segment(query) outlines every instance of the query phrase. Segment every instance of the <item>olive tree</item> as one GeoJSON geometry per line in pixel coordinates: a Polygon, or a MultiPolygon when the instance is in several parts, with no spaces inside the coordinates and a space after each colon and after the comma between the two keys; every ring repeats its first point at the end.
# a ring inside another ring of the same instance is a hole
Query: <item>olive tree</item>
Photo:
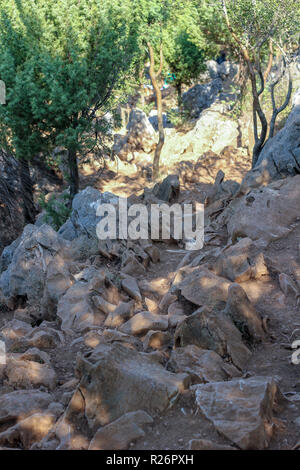
{"type": "Polygon", "coordinates": [[[293,60],[299,39],[299,30],[300,8],[298,0],[220,0],[227,27],[236,46],[247,66],[251,83],[253,115],[253,123],[255,143],[253,148],[252,165],[254,167],[262,150],[268,139],[273,137],[276,119],[279,113],[287,107],[291,97],[292,89],[292,77],[290,71],[290,67],[293,60]],[[275,88],[287,75],[288,83],[285,98],[280,105],[276,103],[275,88]],[[271,92],[272,114],[270,122],[267,121],[266,114],[263,108],[262,96],[266,88],[271,92]],[[274,50],[278,51],[279,59],[274,65],[274,50]]]}

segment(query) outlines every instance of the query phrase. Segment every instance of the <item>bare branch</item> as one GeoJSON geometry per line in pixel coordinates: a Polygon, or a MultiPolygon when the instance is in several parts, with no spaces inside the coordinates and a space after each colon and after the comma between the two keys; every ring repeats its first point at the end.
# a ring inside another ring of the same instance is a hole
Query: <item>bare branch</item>
{"type": "Polygon", "coordinates": [[[282,74],[271,86],[271,94],[273,111],[272,116],[270,123],[270,128],[269,135],[268,139],[272,138],[274,135],[276,119],[279,114],[287,107],[290,101],[292,92],[292,77],[290,69],[288,69],[289,84],[285,100],[283,104],[278,108],[276,106],[275,98],[274,93],[276,85],[278,84],[282,77],[282,74]]]}

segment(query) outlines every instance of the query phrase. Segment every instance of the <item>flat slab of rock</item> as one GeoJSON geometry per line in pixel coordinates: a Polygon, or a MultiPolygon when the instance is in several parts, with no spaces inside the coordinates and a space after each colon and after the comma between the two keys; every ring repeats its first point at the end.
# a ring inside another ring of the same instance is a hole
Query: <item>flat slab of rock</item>
{"type": "Polygon", "coordinates": [[[53,400],[53,398],[50,394],[36,390],[19,390],[1,396],[0,405],[0,425],[9,422],[14,422],[27,417],[37,412],[45,410],[53,400]]]}
{"type": "Polygon", "coordinates": [[[140,108],[136,108],[131,110],[127,127],[127,136],[121,136],[116,134],[113,148],[113,152],[118,155],[121,160],[126,160],[127,155],[129,152],[142,150],[148,153],[155,147],[157,139],[156,133],[147,116],[140,108]]]}
{"type": "Polygon", "coordinates": [[[231,283],[228,280],[218,276],[204,267],[199,268],[186,268],[190,271],[181,283],[177,287],[183,297],[198,306],[212,306],[217,305],[223,302],[226,302],[228,294],[228,289],[231,283]]]}
{"type": "Polygon", "coordinates": [[[241,449],[258,450],[267,448],[272,436],[273,410],[283,403],[284,399],[277,385],[273,379],[268,377],[252,377],[248,379],[235,379],[229,382],[218,382],[207,384],[194,386],[196,399],[196,402],[202,412],[213,424],[218,432],[227,438],[241,449]]]}
{"type": "Polygon", "coordinates": [[[143,411],[139,410],[139,411],[127,413],[115,421],[99,429],[90,443],[89,450],[127,450],[131,442],[134,442],[138,439],[145,436],[145,434],[142,427],[153,422],[152,416],[143,411]]]}
{"type": "Polygon", "coordinates": [[[240,371],[232,365],[225,363],[219,355],[213,351],[201,349],[194,345],[190,345],[183,348],[178,348],[172,351],[169,363],[174,371],[178,372],[190,374],[192,383],[204,383],[227,380],[233,377],[237,377],[241,375],[240,371]]]}
{"type": "Polygon", "coordinates": [[[127,334],[136,335],[141,335],[146,333],[150,330],[158,331],[156,330],[162,331],[167,330],[168,326],[168,317],[164,315],[159,315],[148,312],[140,312],[132,317],[130,320],[125,323],[120,327],[120,331],[127,334]]]}
{"type": "Polygon", "coordinates": [[[187,387],[189,379],[186,374],[175,374],[166,370],[159,362],[158,358],[154,355],[141,353],[120,344],[115,343],[111,345],[99,345],[87,359],[83,356],[78,357],[77,372],[81,378],[78,388],[84,400],[85,412],[89,425],[93,429],[103,426],[117,419],[124,414],[133,411],[143,410],[151,415],[165,410],[174,403],[180,392],[187,387]]]}

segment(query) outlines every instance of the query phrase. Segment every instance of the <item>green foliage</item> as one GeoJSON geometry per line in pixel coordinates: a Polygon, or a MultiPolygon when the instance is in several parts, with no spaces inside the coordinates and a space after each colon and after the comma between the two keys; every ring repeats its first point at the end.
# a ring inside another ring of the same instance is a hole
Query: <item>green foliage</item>
{"type": "Polygon", "coordinates": [[[189,34],[185,29],[181,30],[176,28],[173,32],[174,34],[166,44],[165,51],[165,56],[169,67],[171,71],[175,76],[174,85],[181,86],[182,83],[190,84],[192,80],[197,78],[201,72],[205,71],[205,61],[207,58],[203,49],[196,45],[189,34]]]}
{"type": "Polygon", "coordinates": [[[217,49],[215,39],[223,31],[222,21],[213,21],[217,11],[209,2],[190,0],[126,0],[121,3],[116,0],[29,0],[25,2],[18,0],[1,0],[0,9],[0,77],[7,85],[7,105],[0,107],[0,127],[1,141],[5,140],[18,157],[28,159],[33,155],[42,152],[47,152],[58,145],[84,155],[99,142],[99,134],[107,136],[108,132],[99,121],[107,111],[113,109],[132,88],[129,84],[139,68],[143,66],[148,53],[147,41],[151,40],[158,59],[159,43],[163,41],[165,60],[165,72],[170,70],[175,73],[177,83],[187,83],[196,78],[203,69],[205,60],[215,54],[217,49]]]}
{"type": "Polygon", "coordinates": [[[97,141],[99,126],[97,111],[101,110],[103,115],[114,103],[114,95],[118,91],[119,96],[126,90],[126,74],[130,71],[136,45],[136,34],[132,28],[130,3],[126,2],[121,5],[117,2],[90,0],[60,0],[56,1],[40,0],[22,2],[18,0],[2,0],[0,10],[0,75],[7,88],[7,106],[0,107],[0,119],[3,131],[11,133],[11,146],[18,157],[30,159],[32,155],[58,145],[82,154],[88,151],[97,141]]]}
{"type": "MultiPolygon", "coordinates": [[[[104,116],[120,104],[142,79],[139,73],[144,67],[148,57],[148,41],[154,48],[157,71],[161,42],[163,46],[164,64],[162,76],[172,73],[176,77],[172,83],[180,96],[181,84],[191,84],[205,68],[205,62],[219,54],[220,49],[230,49],[237,45],[226,24],[222,9],[222,1],[198,0],[91,0],[0,0],[0,79],[6,83],[7,98],[5,106],[0,106],[0,144],[16,154],[18,158],[30,160],[33,155],[44,155],[45,160],[55,147],[59,146],[69,150],[84,161],[92,155],[102,155],[109,152],[112,124],[104,116]]],[[[299,0],[225,0],[231,26],[242,46],[249,51],[251,63],[256,67],[260,64],[266,65],[269,53],[269,39],[272,39],[276,51],[290,52],[298,42],[300,11],[299,0]]],[[[177,128],[183,126],[188,118],[185,109],[169,112],[169,118],[177,128]]],[[[242,112],[243,102],[232,110],[237,115],[242,112]]],[[[148,115],[152,103],[144,108],[148,115]]],[[[268,101],[263,93],[262,100],[268,101]]]]}
{"type": "Polygon", "coordinates": [[[218,47],[215,41],[210,41],[210,36],[215,35],[219,24],[224,25],[223,21],[218,21],[215,8],[204,1],[196,2],[193,0],[189,0],[184,2],[178,0],[174,9],[173,15],[163,32],[164,46],[164,53],[169,69],[176,75],[175,85],[190,84],[192,80],[197,79],[200,73],[204,71],[206,67],[205,62],[209,59],[216,57],[218,53],[218,47]]]}
{"type": "Polygon", "coordinates": [[[189,111],[184,109],[180,109],[176,108],[178,109],[173,109],[169,111],[168,111],[167,115],[168,119],[175,128],[180,129],[184,127],[189,123],[190,117],[189,111]]]}
{"type": "Polygon", "coordinates": [[[136,29],[138,33],[139,57],[137,61],[137,69],[143,69],[148,57],[147,41],[150,41],[155,52],[156,70],[159,65],[159,49],[162,42],[164,59],[163,72],[164,78],[170,72],[176,76],[172,84],[177,88],[179,95],[182,84],[189,84],[199,76],[206,68],[205,62],[209,59],[214,58],[219,54],[220,49],[231,40],[222,14],[218,8],[210,2],[205,0],[132,0],[136,29]]]}
{"type": "Polygon", "coordinates": [[[154,109],[155,105],[155,104],[153,101],[149,103],[144,103],[146,104],[142,105],[140,103],[139,108],[143,110],[147,116],[148,116],[153,109],[154,109]]]}
{"type": "Polygon", "coordinates": [[[46,197],[43,193],[39,199],[39,203],[41,207],[45,212],[43,216],[43,222],[44,222],[50,225],[57,231],[66,221],[69,217],[71,213],[70,204],[70,195],[65,193],[57,197],[53,193],[47,201],[46,197]]]}
{"type": "Polygon", "coordinates": [[[254,54],[264,45],[268,48],[268,39],[272,38],[274,43],[281,47],[292,43],[294,37],[297,42],[299,33],[300,5],[298,0],[226,0],[228,14],[232,28],[237,35],[242,44],[254,54]]]}
{"type": "Polygon", "coordinates": [[[235,47],[241,51],[242,47],[247,52],[250,61],[255,67],[257,71],[266,69],[269,58],[270,48],[270,40],[276,56],[285,56],[285,60],[288,62],[292,54],[294,54],[299,44],[300,5],[298,0],[223,0],[224,12],[227,12],[230,27],[236,36],[235,47]]]}

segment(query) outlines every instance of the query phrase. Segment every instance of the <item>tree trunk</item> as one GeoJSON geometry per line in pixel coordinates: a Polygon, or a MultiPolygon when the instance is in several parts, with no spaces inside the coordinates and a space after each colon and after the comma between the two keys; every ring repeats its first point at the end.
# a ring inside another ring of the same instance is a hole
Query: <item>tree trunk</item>
{"type": "Polygon", "coordinates": [[[256,74],[250,58],[248,49],[241,42],[235,32],[234,32],[229,19],[227,9],[226,0],[222,0],[222,4],[226,22],[231,35],[237,44],[239,48],[240,52],[244,59],[248,67],[249,74],[251,82],[252,89],[253,105],[253,124],[254,130],[255,144],[253,149],[252,160],[252,169],[255,166],[265,142],[266,137],[267,135],[268,125],[265,114],[262,109],[259,97],[264,91],[265,82],[263,74],[259,72],[261,83],[261,88],[258,92],[256,81],[256,74]],[[257,115],[259,119],[261,124],[261,128],[260,135],[258,135],[258,128],[257,115]]]}
{"type": "Polygon", "coordinates": [[[141,83],[140,84],[140,97],[141,107],[144,108],[145,104],[144,83],[143,85],[144,69],[141,69],[139,72],[139,78],[141,83]]]}
{"type": "Polygon", "coordinates": [[[258,160],[260,154],[264,146],[267,134],[268,129],[268,125],[266,117],[261,108],[256,88],[256,82],[254,83],[252,79],[252,84],[253,106],[253,121],[254,129],[255,143],[253,148],[252,159],[252,168],[254,168],[258,160]],[[260,136],[258,136],[257,114],[259,117],[261,125],[260,136]]]}
{"type": "Polygon", "coordinates": [[[19,178],[21,186],[21,191],[23,202],[23,209],[24,219],[26,223],[34,224],[37,212],[34,204],[33,193],[34,193],[32,180],[30,174],[30,170],[28,161],[23,157],[19,159],[18,167],[19,165],[19,178]]]}
{"type": "Polygon", "coordinates": [[[240,56],[239,65],[239,69],[237,81],[239,85],[240,91],[240,98],[242,101],[247,91],[247,85],[249,77],[249,69],[247,65],[247,64],[242,56],[240,56]]]}
{"type": "Polygon", "coordinates": [[[161,151],[163,147],[165,137],[163,123],[162,104],[162,100],[161,91],[159,88],[157,92],[156,90],[157,113],[158,118],[158,122],[159,140],[155,150],[155,153],[153,163],[153,180],[157,179],[159,175],[159,168],[161,151]]]}
{"type": "Polygon", "coordinates": [[[180,82],[176,82],[176,85],[175,85],[177,93],[177,100],[178,108],[181,109],[182,103],[182,83],[180,82]]]}
{"type": "Polygon", "coordinates": [[[69,168],[70,188],[70,204],[71,204],[76,194],[78,193],[79,189],[79,175],[77,157],[77,153],[75,148],[72,148],[68,149],[68,164],[69,168]]]}
{"type": "Polygon", "coordinates": [[[160,51],[160,68],[156,74],[154,68],[155,66],[153,49],[150,43],[148,43],[149,54],[150,58],[150,67],[149,72],[156,99],[157,111],[158,122],[159,140],[155,150],[155,153],[153,161],[153,170],[152,179],[155,180],[159,177],[159,168],[161,151],[163,147],[165,137],[163,123],[162,97],[161,90],[157,79],[161,73],[162,69],[163,56],[162,53],[162,44],[160,51]]]}

